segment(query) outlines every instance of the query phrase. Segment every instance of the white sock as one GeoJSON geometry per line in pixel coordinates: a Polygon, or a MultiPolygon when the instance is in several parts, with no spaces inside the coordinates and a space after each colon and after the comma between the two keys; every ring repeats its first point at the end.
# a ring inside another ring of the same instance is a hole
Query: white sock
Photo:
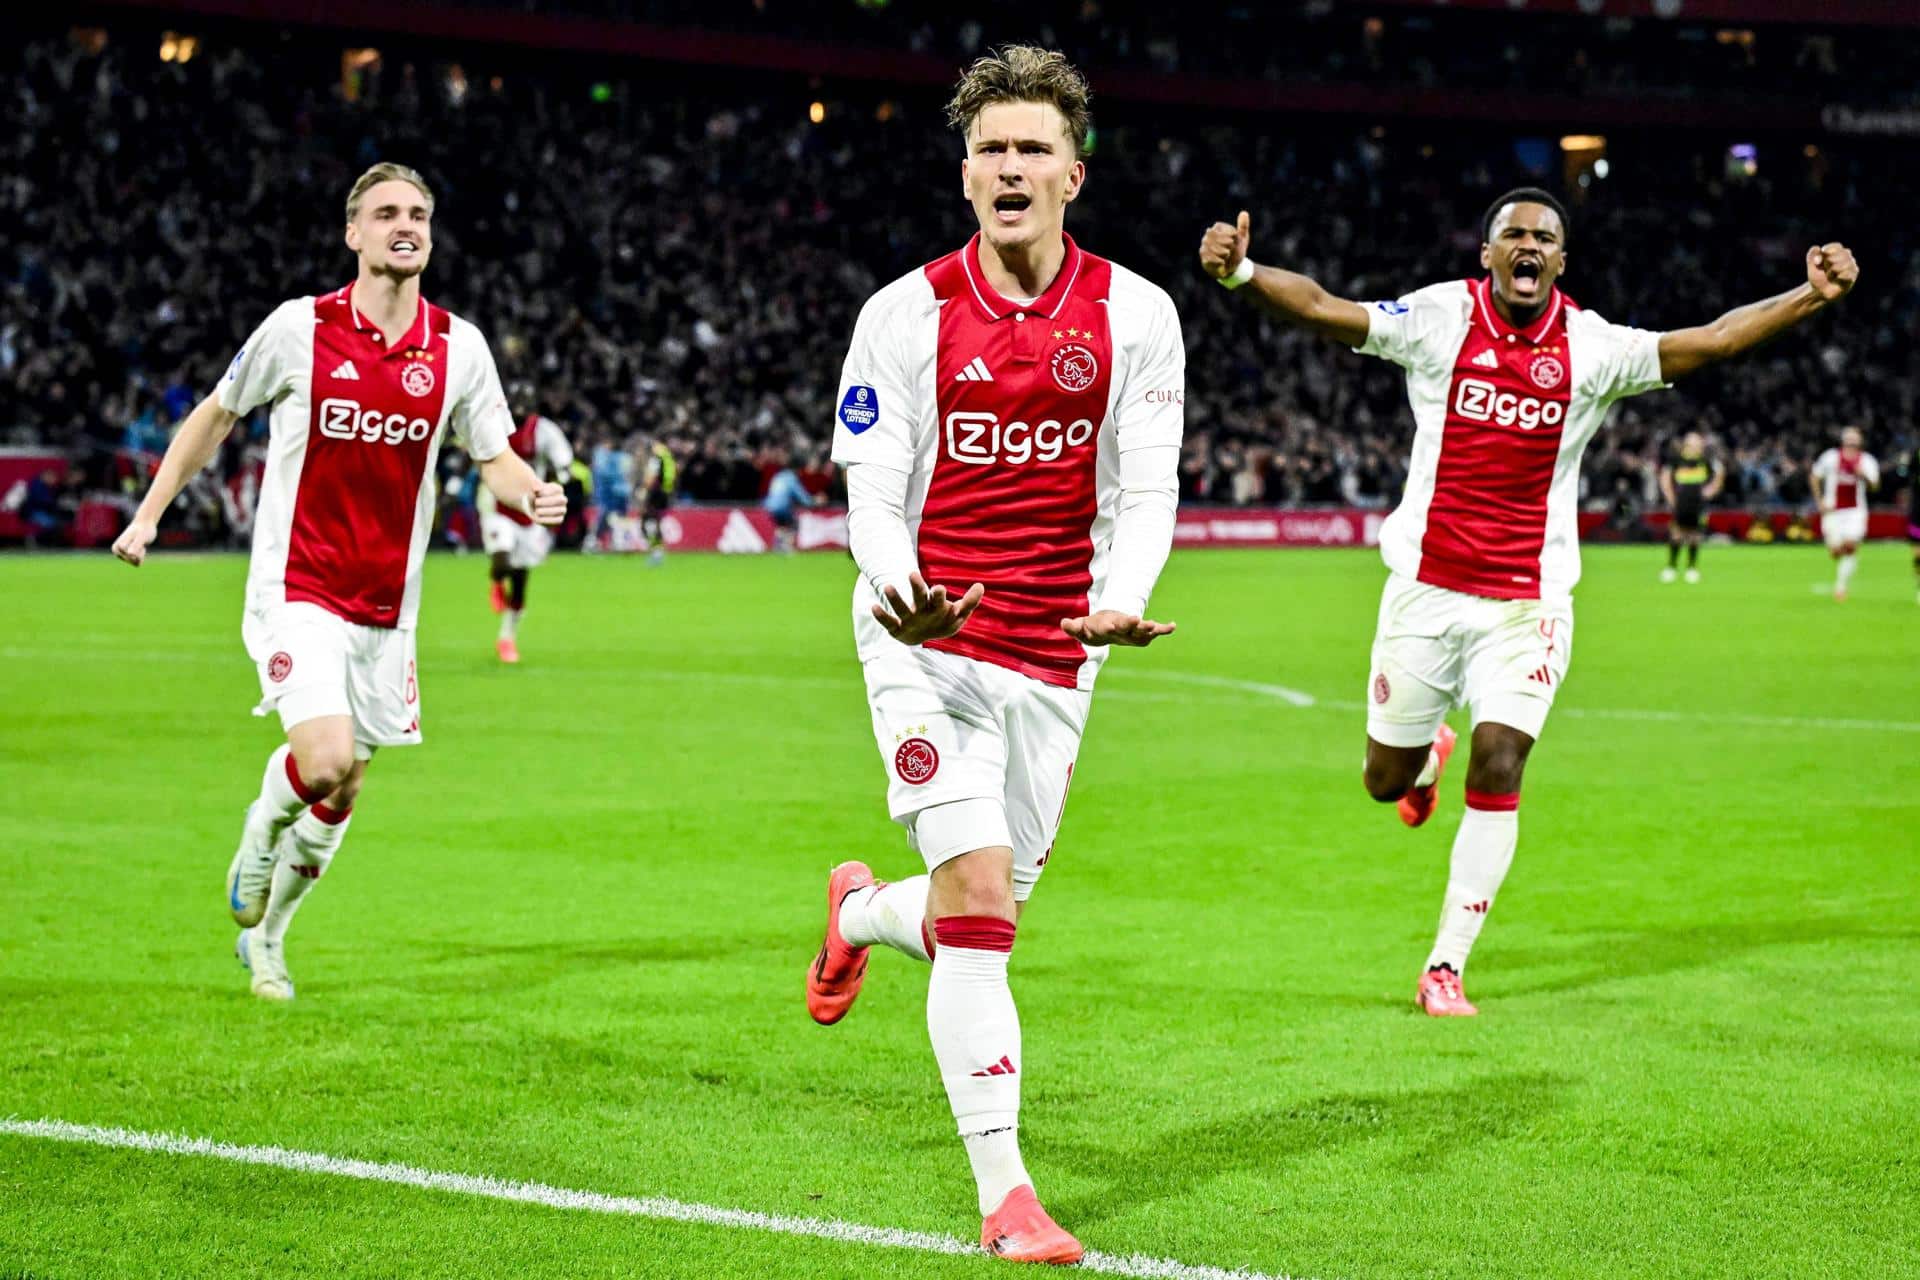
{"type": "Polygon", "coordinates": [[[840,931],[848,943],[855,946],[883,944],[923,961],[931,961],[924,918],[930,876],[920,875],[895,883],[856,890],[843,898],[838,919],[840,931]]]}
{"type": "Polygon", "coordinates": [[[1857,566],[1857,554],[1847,554],[1838,559],[1837,566],[1836,591],[1846,591],[1857,566]]]}
{"type": "Polygon", "coordinates": [[[1415,781],[1414,786],[1420,788],[1431,786],[1436,782],[1441,766],[1439,755],[1436,749],[1430,749],[1426,762],[1415,781]]]}
{"type": "Polygon", "coordinates": [[[299,904],[324,872],[343,841],[350,819],[351,810],[335,811],[322,804],[317,804],[293,823],[286,836],[286,849],[274,871],[269,901],[259,927],[263,941],[272,944],[280,943],[299,904]]]}
{"type": "Polygon", "coordinates": [[[276,834],[287,826],[308,806],[309,802],[296,787],[297,767],[293,764],[290,746],[283,744],[269,758],[263,775],[259,800],[263,808],[273,821],[276,834]]]}
{"type": "Polygon", "coordinates": [[[930,1036],[954,1116],[974,1169],[981,1215],[994,1211],[1010,1191],[1031,1181],[1021,1160],[1017,1140],[1021,1053],[1019,1020],[1007,979],[1007,964],[1015,934],[1013,923],[990,917],[943,917],[934,923],[936,950],[928,992],[927,1016],[930,1036]]]}
{"type": "Polygon", "coordinates": [[[1437,937],[1426,968],[1447,964],[1457,973],[1463,973],[1466,960],[1512,862],[1517,842],[1517,795],[1492,795],[1469,791],[1466,810],[1452,848],[1449,878],[1437,937]]]}
{"type": "Polygon", "coordinates": [[[517,636],[517,629],[523,610],[509,609],[502,612],[499,637],[505,640],[514,640],[517,636]]]}

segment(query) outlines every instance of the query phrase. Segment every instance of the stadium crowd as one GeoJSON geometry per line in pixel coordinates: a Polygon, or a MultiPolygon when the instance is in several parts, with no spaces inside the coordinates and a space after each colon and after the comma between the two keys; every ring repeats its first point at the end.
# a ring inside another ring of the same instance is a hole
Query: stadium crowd
{"type": "MultiPolygon", "coordinates": [[[[962,242],[971,229],[937,95],[844,85],[841,97],[747,73],[639,74],[600,93],[550,62],[489,72],[393,51],[344,76],[336,40],[207,42],[190,61],[160,62],[146,42],[78,33],[23,40],[0,56],[8,78],[0,124],[0,444],[54,445],[77,459],[74,490],[125,492],[259,320],[283,297],[345,281],[341,200],[354,175],[378,157],[418,165],[437,186],[436,251],[427,292],[488,331],[519,413],[540,411],[567,427],[587,475],[632,474],[653,439],[679,457],[681,499],[752,501],[790,460],[814,492],[836,494],[824,451],[833,387],[857,306],[883,281],[962,242]]],[[[1764,143],[1751,173],[1730,163],[1723,142],[1667,134],[1611,139],[1609,176],[1568,182],[1551,140],[1436,124],[1368,128],[1322,120],[1205,118],[1116,107],[1101,120],[1085,197],[1068,218],[1075,237],[1168,286],[1180,306],[1190,353],[1185,501],[1383,506],[1397,497],[1411,428],[1397,372],[1264,322],[1198,274],[1192,253],[1206,222],[1251,209],[1254,257],[1306,271],[1351,297],[1387,297],[1477,271],[1478,217],[1489,195],[1522,179],[1565,188],[1573,209],[1568,294],[1613,319],[1657,328],[1695,322],[1800,281],[1805,244],[1843,235],[1860,253],[1866,281],[1848,304],[1772,351],[1623,407],[1588,457],[1586,501],[1623,512],[1658,503],[1655,475],[1668,443],[1688,428],[1705,430],[1728,468],[1727,504],[1804,504],[1806,464],[1850,422],[1885,459],[1912,452],[1920,398],[1920,234],[1891,191],[1905,161],[1894,146],[1764,143]]],[[[182,504],[210,537],[244,532],[264,415],[182,504]]]]}

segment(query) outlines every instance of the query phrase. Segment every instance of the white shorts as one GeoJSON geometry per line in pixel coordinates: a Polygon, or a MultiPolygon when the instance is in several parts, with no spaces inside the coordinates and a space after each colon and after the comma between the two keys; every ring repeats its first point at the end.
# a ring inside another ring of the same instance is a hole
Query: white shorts
{"type": "Polygon", "coordinates": [[[1382,593],[1367,692],[1369,737],[1386,746],[1408,748],[1429,745],[1448,711],[1459,704],[1470,708],[1474,726],[1487,721],[1510,726],[1537,739],[1569,665],[1573,623],[1569,601],[1491,599],[1452,591],[1392,573],[1382,593]]]}
{"type": "Polygon", "coordinates": [[[989,663],[900,643],[882,635],[878,644],[868,637],[861,647],[870,655],[863,664],[876,740],[887,773],[889,814],[908,829],[910,845],[923,856],[929,870],[973,849],[1002,846],[1013,849],[1014,899],[1026,901],[1048,860],[1059,827],[1091,701],[1091,692],[1053,686],[989,663]]]}
{"type": "Polygon", "coordinates": [[[1824,514],[1821,519],[1821,531],[1825,543],[1831,550],[1848,545],[1858,545],[1866,540],[1868,524],[1866,507],[1853,507],[1824,514]]]}
{"type": "Polygon", "coordinates": [[[503,553],[508,554],[510,567],[516,569],[531,569],[543,563],[552,549],[553,541],[549,529],[537,523],[522,525],[496,513],[482,516],[481,521],[482,545],[488,555],[503,553]]]}
{"type": "Polygon", "coordinates": [[[374,747],[418,744],[422,739],[414,630],[375,628],[350,623],[311,603],[288,603],[262,613],[250,611],[243,618],[243,641],[258,670],[263,697],[253,713],[260,716],[276,710],[285,729],[318,717],[344,715],[352,717],[357,758],[369,759],[374,747]]]}

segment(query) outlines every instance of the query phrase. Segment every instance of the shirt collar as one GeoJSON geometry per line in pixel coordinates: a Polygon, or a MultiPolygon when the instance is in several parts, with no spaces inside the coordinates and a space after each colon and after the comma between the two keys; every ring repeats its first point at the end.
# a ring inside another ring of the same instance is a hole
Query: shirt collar
{"type": "MultiPolygon", "coordinates": [[[[423,295],[420,299],[417,331],[410,330],[408,337],[391,345],[390,351],[402,350],[410,347],[425,350],[429,344],[430,334],[428,305],[423,295]]],[[[375,336],[385,345],[384,334],[359,312],[353,298],[354,284],[349,284],[343,292],[353,327],[362,333],[375,336]]]]}
{"type": "Polygon", "coordinates": [[[1532,345],[1539,345],[1561,317],[1565,303],[1564,296],[1557,286],[1552,289],[1547,306],[1541,317],[1526,329],[1515,328],[1502,318],[1494,304],[1490,277],[1486,277],[1472,283],[1477,318],[1496,341],[1515,336],[1532,345]]]}
{"type": "Polygon", "coordinates": [[[982,235],[976,233],[962,252],[962,265],[976,300],[991,319],[998,320],[1017,313],[1043,314],[1049,319],[1056,318],[1071,293],[1083,266],[1084,255],[1071,236],[1063,232],[1066,253],[1060,269],[1047,289],[1031,303],[1019,303],[1004,297],[986,281],[979,267],[978,252],[982,235]]]}

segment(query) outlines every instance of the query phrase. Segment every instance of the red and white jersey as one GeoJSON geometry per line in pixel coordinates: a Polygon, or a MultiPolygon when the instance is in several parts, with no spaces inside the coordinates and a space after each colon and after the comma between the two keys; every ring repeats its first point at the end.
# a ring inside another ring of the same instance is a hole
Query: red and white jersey
{"type": "Polygon", "coordinates": [[[1858,508],[1864,509],[1869,505],[1868,489],[1878,487],[1881,478],[1877,461],[1872,455],[1862,452],[1850,460],[1838,448],[1829,448],[1814,462],[1811,474],[1820,481],[1820,494],[1836,512],[1858,508]]]}
{"type": "MultiPolygon", "coordinates": [[[[561,481],[574,462],[574,453],[562,428],[551,420],[537,414],[529,414],[509,439],[509,447],[533,469],[537,477],[544,481],[561,481]]],[[[518,525],[532,525],[532,517],[517,508],[500,506],[485,484],[478,486],[477,506],[482,515],[497,515],[518,525]]]]}
{"type": "Polygon", "coordinates": [[[1404,496],[1379,533],[1383,558],[1393,571],[1428,584],[1483,597],[1508,599],[1567,598],[1580,574],[1577,518],[1580,458],[1615,400],[1661,387],[1658,333],[1611,324],[1553,291],[1542,317],[1521,331],[1500,319],[1485,279],[1435,284],[1397,300],[1367,304],[1369,335],[1358,351],[1403,365],[1416,427],[1404,496]]]}
{"type": "MultiPolygon", "coordinates": [[[[1120,453],[1182,444],[1185,350],[1174,304],[1159,286],[1066,240],[1066,258],[1044,295],[1025,303],[1000,296],[980,273],[977,236],[965,247],[895,281],[870,298],[859,316],[841,380],[832,456],[840,465],[877,464],[908,476],[905,516],[923,577],[957,596],[977,581],[986,587],[983,601],[959,635],[926,646],[1005,667],[1054,686],[1088,689],[1109,649],[1084,645],[1059,630],[1060,620],[1087,615],[1104,587],[1120,489],[1120,453]]],[[[878,598],[862,576],[856,614],[878,598]]]]}
{"type": "Polygon", "coordinates": [[[422,300],[418,320],[393,348],[353,304],[350,285],[324,296],[294,299],[280,305],[247,341],[217,388],[219,404],[237,415],[271,402],[269,445],[255,525],[248,585],[247,609],[258,612],[285,602],[310,602],[354,624],[411,629],[417,620],[421,569],[434,511],[434,465],[443,434],[449,430],[478,462],[505,451],[513,425],[486,340],[474,326],[422,300]]]}

